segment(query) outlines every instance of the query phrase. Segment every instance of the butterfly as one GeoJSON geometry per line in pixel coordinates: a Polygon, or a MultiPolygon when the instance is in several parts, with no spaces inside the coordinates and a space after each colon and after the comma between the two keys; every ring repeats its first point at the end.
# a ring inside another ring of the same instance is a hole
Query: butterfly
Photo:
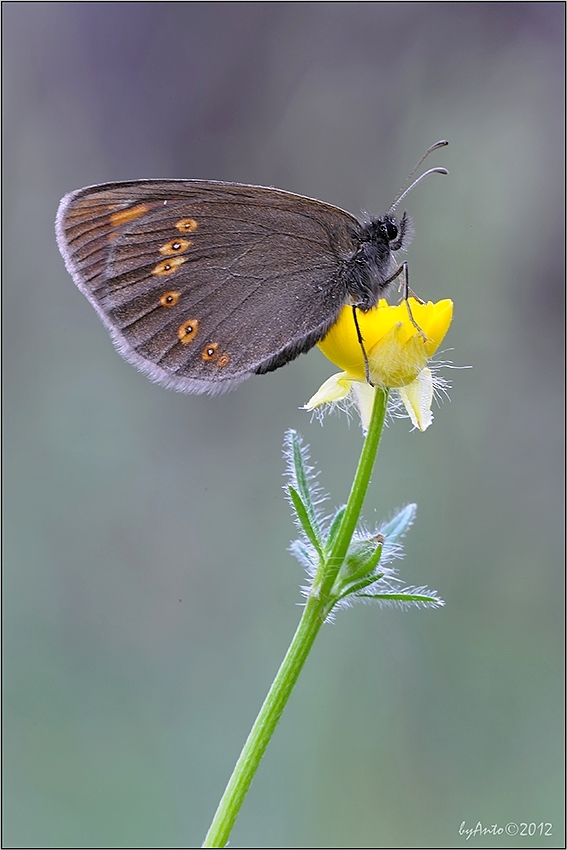
{"type": "MultiPolygon", "coordinates": [[[[272,372],[313,347],[332,327],[346,303],[363,312],[374,307],[403,268],[396,263],[395,253],[407,246],[410,222],[405,212],[398,220],[393,213],[395,206],[416,183],[431,172],[447,173],[445,169],[429,169],[399,196],[386,215],[364,221],[330,204],[274,188],[205,180],[141,180],[92,186],[67,194],[60,203],[56,221],[57,241],[68,271],[104,322],[120,355],[156,382],[182,392],[215,394],[232,388],[250,375],[272,372]]],[[[434,144],[426,154],[447,142],[434,144]]]]}

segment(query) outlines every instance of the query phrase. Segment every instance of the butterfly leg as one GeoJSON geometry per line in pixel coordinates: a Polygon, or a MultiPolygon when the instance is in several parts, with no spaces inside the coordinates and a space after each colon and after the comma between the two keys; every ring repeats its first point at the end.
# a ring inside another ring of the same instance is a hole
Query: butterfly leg
{"type": "Polygon", "coordinates": [[[403,291],[402,299],[407,301],[410,296],[414,298],[418,303],[422,304],[426,303],[409,287],[409,276],[408,265],[405,260],[398,268],[395,273],[388,278],[382,285],[383,290],[384,289],[397,278],[403,274],[403,279],[399,286],[399,291],[403,291]]]}
{"type": "Polygon", "coordinates": [[[411,295],[420,304],[426,303],[416,295],[409,287],[409,274],[407,262],[403,262],[395,274],[389,281],[400,275],[404,275],[399,287],[399,291],[402,292],[402,298],[405,302],[410,320],[416,329],[425,340],[426,336],[423,331],[414,319],[409,302],[409,298],[411,295]]]}
{"type": "Polygon", "coordinates": [[[380,289],[385,292],[385,291],[391,283],[397,279],[400,275],[405,274],[405,286],[407,286],[407,262],[404,261],[396,270],[393,274],[382,283],[380,285],[380,289]]]}
{"type": "Polygon", "coordinates": [[[357,318],[357,304],[352,305],[354,323],[356,328],[357,336],[362,352],[365,366],[365,376],[368,384],[373,387],[375,386],[370,377],[370,369],[367,354],[364,346],[364,342],[357,318]]]}
{"type": "Polygon", "coordinates": [[[399,291],[403,291],[402,299],[407,302],[410,296],[414,298],[419,304],[426,304],[409,286],[409,271],[407,262],[404,262],[400,267],[400,275],[403,271],[404,278],[399,287],[399,291]]]}
{"type": "MultiPolygon", "coordinates": [[[[407,294],[408,298],[413,297],[418,303],[422,305],[426,303],[423,301],[408,285],[407,290],[407,294]]],[[[407,301],[407,297],[405,300],[407,301]]]]}

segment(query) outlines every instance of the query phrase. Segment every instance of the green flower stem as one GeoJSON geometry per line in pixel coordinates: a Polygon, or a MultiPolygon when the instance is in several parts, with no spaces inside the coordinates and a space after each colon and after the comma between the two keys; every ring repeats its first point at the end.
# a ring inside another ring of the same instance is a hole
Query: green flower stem
{"type": "Polygon", "coordinates": [[[326,618],[337,599],[331,597],[332,588],[338,571],[347,553],[350,542],[358,521],[370,479],[384,423],[389,392],[377,389],[369,429],[364,444],[344,516],[330,555],[319,566],[313,585],[315,592],[309,597],[294,637],[242,750],[220,802],[203,844],[204,848],[224,848],[261,759],[273,734],[317,635],[326,618]]]}
{"type": "Polygon", "coordinates": [[[242,750],[202,846],[206,848],[224,848],[228,841],[230,833],[256,771],[314,642],[315,638],[325,619],[322,615],[322,606],[320,600],[311,597],[307,603],[294,637],[242,750]]]}
{"type": "Polygon", "coordinates": [[[329,595],[339,570],[349,549],[350,543],[361,513],[363,503],[370,481],[385,419],[389,393],[387,389],[376,388],[374,401],[369,428],[364,444],[344,515],[332,549],[325,564],[320,566],[314,581],[315,586],[320,585],[321,598],[325,598],[329,595]]]}

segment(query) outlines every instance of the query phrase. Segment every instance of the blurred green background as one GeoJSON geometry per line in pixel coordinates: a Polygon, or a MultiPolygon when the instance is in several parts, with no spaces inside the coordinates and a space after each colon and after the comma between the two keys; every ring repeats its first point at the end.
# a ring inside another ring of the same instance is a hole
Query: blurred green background
{"type": "Polygon", "coordinates": [[[4,847],[199,847],[239,751],[298,621],[302,573],[285,548],[296,534],[283,497],[281,445],[285,430],[294,426],[308,442],[333,506],[345,501],[361,444],[359,424],[330,416],[322,427],[300,408],[334,368],[316,351],[221,398],[180,396],[150,383],[117,355],[93,309],[70,281],[54,241],[53,221],[60,196],[85,184],[146,177],[208,178],[271,185],[321,199],[354,212],[384,213],[418,157],[440,137],[451,142],[428,163],[449,167],[449,178],[430,178],[406,199],[417,232],[409,252],[412,285],[423,298],[454,298],[455,320],[444,345],[454,363],[474,368],[446,373],[454,388],[425,435],[398,421],[385,434],[364,516],[373,524],[409,501],[419,505],[401,569],[407,583],[435,587],[448,604],[443,610],[403,612],[358,606],[323,629],[231,836],[234,847],[558,847],[562,845],[563,510],[564,4],[556,3],[133,3],[4,3],[4,352],[5,358],[4,847]],[[466,838],[458,830],[465,825],[550,822],[551,836],[466,838]]]}

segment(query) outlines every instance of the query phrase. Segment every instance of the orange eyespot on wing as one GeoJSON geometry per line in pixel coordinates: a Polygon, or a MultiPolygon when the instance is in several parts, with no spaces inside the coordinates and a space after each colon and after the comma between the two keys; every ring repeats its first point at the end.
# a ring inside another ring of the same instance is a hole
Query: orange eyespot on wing
{"type": "Polygon", "coordinates": [[[218,343],[215,342],[208,345],[202,350],[201,355],[202,359],[206,361],[210,361],[214,359],[216,355],[218,348],[218,343]]]}
{"type": "Polygon", "coordinates": [[[179,268],[186,261],[187,257],[171,257],[170,259],[164,260],[159,263],[152,269],[151,274],[158,276],[165,276],[171,274],[179,268]]]}
{"type": "Polygon", "coordinates": [[[178,231],[182,233],[192,232],[197,229],[198,225],[195,219],[191,218],[185,218],[176,222],[175,226],[178,231]]]}
{"type": "Polygon", "coordinates": [[[171,307],[175,306],[178,302],[182,293],[174,291],[168,291],[161,296],[160,301],[161,306],[166,307],[171,307]]]}
{"type": "Polygon", "coordinates": [[[192,341],[197,336],[199,325],[199,321],[196,319],[190,319],[183,323],[178,329],[178,337],[182,344],[185,345],[192,341]]]}
{"type": "Polygon", "coordinates": [[[173,239],[168,242],[159,249],[159,253],[166,257],[170,257],[184,252],[193,243],[189,240],[183,239],[173,239]]]}

